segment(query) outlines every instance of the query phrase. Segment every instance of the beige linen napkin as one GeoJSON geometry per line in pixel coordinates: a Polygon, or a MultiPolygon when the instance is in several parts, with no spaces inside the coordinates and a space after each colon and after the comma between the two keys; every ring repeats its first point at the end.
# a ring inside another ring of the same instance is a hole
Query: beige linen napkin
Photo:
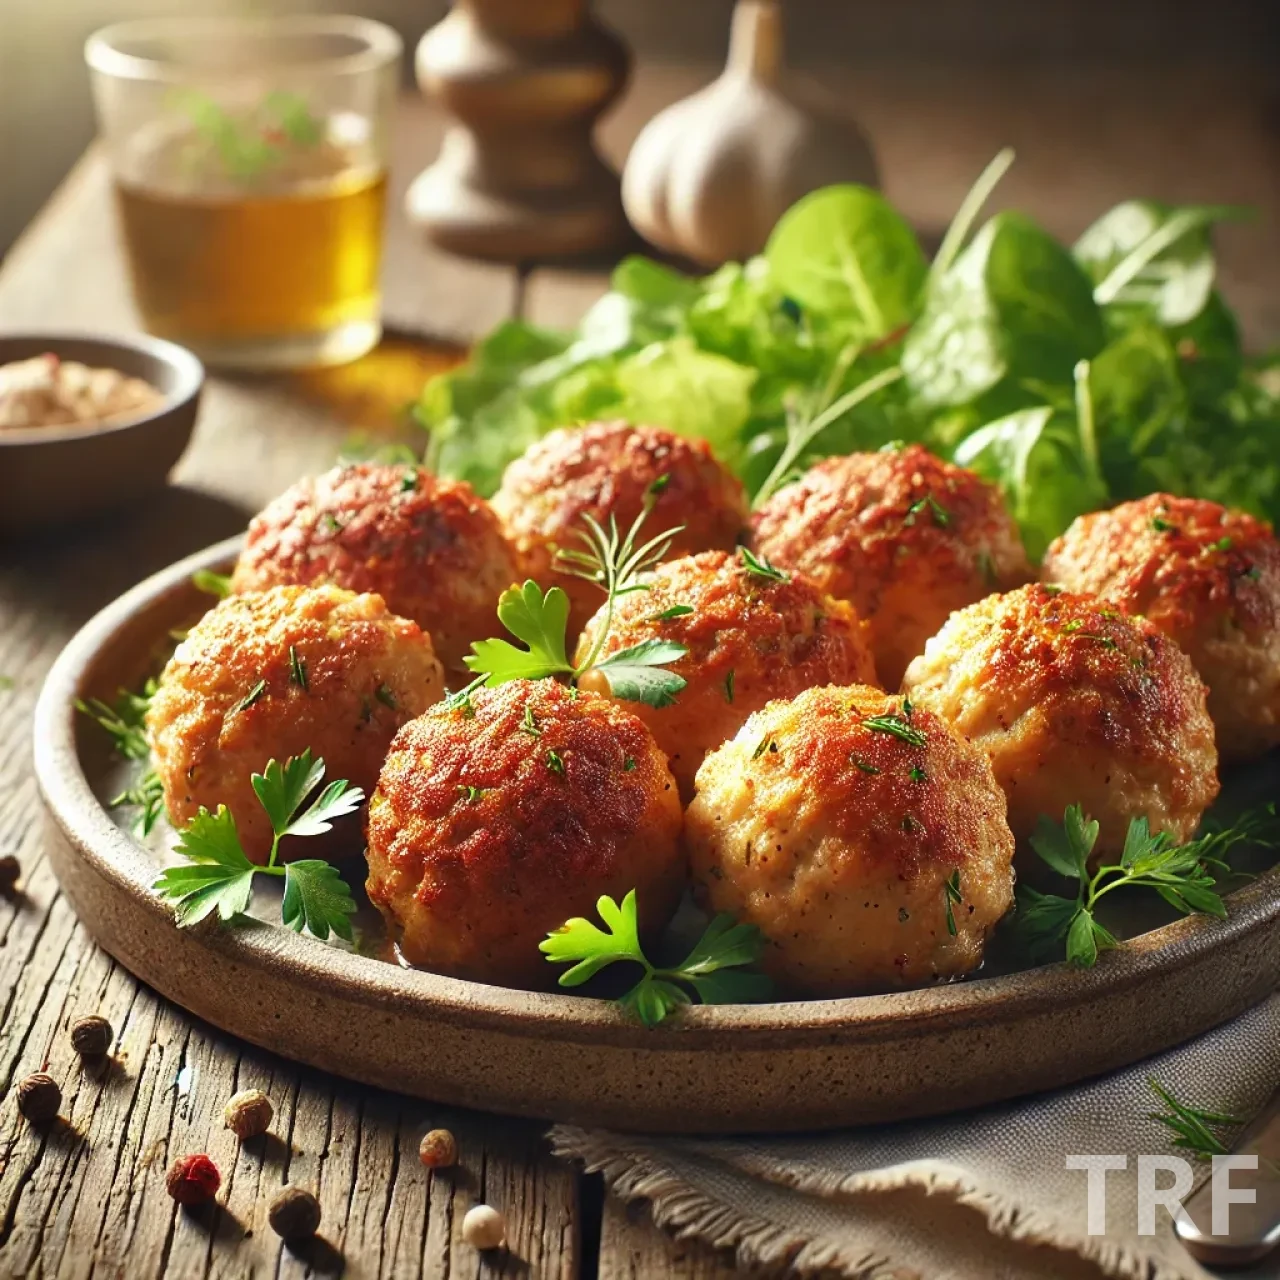
{"type": "MultiPolygon", "coordinates": [[[[603,1173],[618,1195],[649,1200],[658,1224],[715,1246],[733,1248],[742,1264],[788,1265],[799,1273],[830,1269],[861,1280],[1068,1280],[1102,1274],[1132,1280],[1202,1280],[1209,1275],[1178,1245],[1166,1210],[1156,1207],[1156,1235],[1137,1234],[1137,1154],[1175,1154],[1168,1131],[1148,1115],[1159,1106],[1148,1083],[1154,1077],[1184,1103],[1247,1117],[1262,1106],[1280,1079],[1280,996],[1274,996],[1242,1017],[1171,1052],[1083,1086],[970,1113],[885,1127],[781,1137],[703,1138],[649,1137],[560,1126],[551,1131],[554,1150],[603,1173]],[[1106,1175],[1106,1235],[1087,1234],[1087,1174],[1066,1169],[1067,1154],[1127,1154],[1129,1168],[1106,1175]]],[[[1253,1275],[1280,1275],[1274,1265],[1253,1275]]]]}

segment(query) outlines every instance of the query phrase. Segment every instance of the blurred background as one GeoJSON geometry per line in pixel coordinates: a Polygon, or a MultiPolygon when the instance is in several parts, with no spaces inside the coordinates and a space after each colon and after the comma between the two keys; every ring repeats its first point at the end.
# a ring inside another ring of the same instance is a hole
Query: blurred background
{"type": "MultiPolygon", "coordinates": [[[[1009,0],[787,0],[788,60],[794,68],[812,72],[861,112],[873,136],[893,127],[895,76],[904,101],[956,92],[967,96],[988,77],[1036,84],[1037,92],[1054,91],[1064,113],[1083,108],[1124,134],[1126,117],[1145,107],[1157,124],[1164,113],[1164,140],[1171,149],[1233,144],[1223,98],[1246,107],[1272,144],[1270,154],[1253,158],[1270,169],[1257,180],[1273,185],[1280,166],[1280,82],[1280,3],[1270,0],[1009,0]]],[[[161,14],[345,11],[381,19],[404,36],[408,58],[419,36],[446,11],[444,0],[32,0],[0,0],[0,255],[6,250],[91,139],[94,126],[81,46],[89,32],[110,21],[161,14]]],[[[723,59],[732,0],[599,0],[596,11],[628,38],[638,62],[712,64],[723,59]]],[[[1096,163],[1104,166],[1112,142],[1099,135],[1096,163]]]]}

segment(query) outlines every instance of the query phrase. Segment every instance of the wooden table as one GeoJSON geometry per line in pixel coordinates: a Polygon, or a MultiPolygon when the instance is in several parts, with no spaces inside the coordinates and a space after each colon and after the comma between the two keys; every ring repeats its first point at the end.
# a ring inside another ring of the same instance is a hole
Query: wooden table
{"type": "MultiPolygon", "coordinates": [[[[352,429],[384,430],[427,372],[457,358],[457,346],[510,314],[569,324],[604,286],[601,271],[517,270],[447,259],[420,245],[398,215],[400,192],[436,149],[440,121],[418,101],[402,106],[387,257],[386,314],[394,337],[379,352],[344,370],[280,379],[211,378],[195,441],[164,496],[106,526],[0,549],[0,671],[13,685],[0,692],[0,843],[19,852],[25,891],[0,907],[0,1276],[439,1276],[485,1272],[527,1276],[727,1277],[733,1268],[707,1249],[676,1243],[546,1151],[539,1125],[442,1108],[351,1085],[235,1042],[158,998],[92,944],[65,902],[42,854],[40,807],[29,765],[29,714],[45,670],[78,625],[127,586],[177,557],[242,527],[247,513],[305,472],[326,468],[352,429]],[[170,1157],[206,1149],[223,1168],[225,1209],[210,1219],[177,1212],[162,1185],[170,1157]],[[324,1207],[323,1240],[303,1258],[284,1250],[265,1222],[268,1201],[285,1182],[315,1187],[324,1207]],[[70,1128],[41,1137],[18,1119],[12,1085],[45,1065],[62,1081],[70,1128]],[[276,1140],[241,1152],[220,1122],[227,1096],[250,1085],[265,1088],[277,1103],[276,1140]],[[117,1028],[117,1066],[101,1080],[80,1073],[66,1035],[71,1021],[97,1010],[117,1028]],[[511,1251],[483,1264],[459,1236],[464,1209],[479,1198],[501,1207],[508,1220],[511,1251]],[[430,1177],[416,1158],[420,1134],[442,1124],[459,1136],[462,1166],[455,1175],[430,1177]]],[[[1070,236],[1111,203],[1131,194],[1253,203],[1261,219],[1224,237],[1223,283],[1256,346],[1280,338],[1280,259],[1274,235],[1280,199],[1275,118],[1260,77],[1192,69],[1087,71],[1076,65],[994,73],[879,67],[824,78],[856,108],[878,146],[889,192],[925,231],[937,234],[981,165],[1006,141],[1023,155],[1001,194],[1070,236]]],[[[0,270],[0,329],[134,330],[101,157],[90,152],[0,270]]],[[[644,118],[706,75],[694,69],[649,71],[604,129],[608,148],[620,155],[644,118]]]]}

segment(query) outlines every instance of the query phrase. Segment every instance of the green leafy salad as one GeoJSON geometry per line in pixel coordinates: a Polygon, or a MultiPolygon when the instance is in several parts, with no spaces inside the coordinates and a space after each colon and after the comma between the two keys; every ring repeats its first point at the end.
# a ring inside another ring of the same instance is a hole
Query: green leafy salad
{"type": "Polygon", "coordinates": [[[520,321],[505,322],[478,345],[468,363],[427,383],[415,412],[430,434],[428,461],[441,474],[468,480],[484,495],[496,489],[505,465],[556,426],[611,416],[652,423],[707,440],[759,501],[817,457],[916,440],[999,483],[1035,557],[1078,514],[1157,490],[1200,496],[1280,519],[1280,358],[1246,360],[1236,319],[1216,289],[1211,229],[1242,211],[1218,206],[1172,207],[1146,200],[1130,200],[1105,213],[1068,248],[1023,214],[1003,210],[979,226],[981,210],[1013,158],[1004,151],[986,168],[959,210],[932,264],[905,218],[878,192],[852,185],[829,187],[806,196],[781,218],[761,256],[694,279],[639,256],[626,259],[613,273],[612,286],[571,333],[552,332],[520,321]]]}

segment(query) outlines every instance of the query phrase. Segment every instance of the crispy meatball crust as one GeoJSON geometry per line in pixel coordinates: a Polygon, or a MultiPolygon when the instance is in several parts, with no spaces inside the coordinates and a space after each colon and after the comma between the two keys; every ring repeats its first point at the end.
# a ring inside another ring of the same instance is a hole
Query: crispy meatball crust
{"type": "Polygon", "coordinates": [[[686,526],[671,542],[668,559],[703,550],[732,549],[746,522],[747,504],[742,484],[717,461],[705,441],[690,440],[660,428],[615,421],[553,431],[508,466],[493,505],[519,555],[521,573],[547,587],[558,584],[571,598],[569,633],[571,642],[602,602],[598,587],[553,568],[556,548],[578,548],[583,516],[591,515],[606,529],[611,516],[624,533],[639,516],[649,487],[664,475],[668,479],[644,528],[645,539],[680,525],[686,526]]]}
{"type": "Polygon", "coordinates": [[[822,996],[900,989],[965,974],[981,963],[985,939],[1012,903],[1014,841],[1005,820],[1005,801],[985,757],[930,711],[915,707],[907,716],[902,700],[865,686],[811,688],[791,701],[772,702],[751,717],[733,740],[708,756],[697,776],[697,794],[687,813],[685,834],[698,893],[707,906],[758,926],[768,941],[763,965],[785,989],[822,996]],[[910,740],[874,726],[886,715],[910,740]]]}
{"type": "MultiPolygon", "coordinates": [[[[686,802],[693,795],[694,777],[706,754],[734,735],[747,717],[772,699],[789,697],[818,684],[875,684],[875,672],[864,625],[850,605],[825,595],[803,576],[792,573],[782,582],[750,571],[742,555],[713,551],[668,562],[653,573],[648,590],[619,598],[601,657],[649,640],[660,639],[682,644],[690,652],[668,668],[687,682],[673,704],[662,708],[626,703],[651,729],[666,754],[686,802]],[[687,608],[673,617],[658,616],[687,608]]],[[[590,620],[577,647],[576,662],[584,662],[605,619],[603,610],[590,620]]],[[[584,675],[581,685],[606,694],[609,688],[600,672],[584,675]]]]}
{"type": "Polygon", "coordinates": [[[430,633],[436,650],[450,672],[465,673],[463,661],[472,641],[495,635],[497,598],[517,577],[514,555],[491,508],[464,483],[438,479],[419,467],[360,463],[300,481],[267,506],[252,522],[231,582],[239,593],[279,585],[307,585],[326,582],[357,592],[377,592],[393,612],[413,620],[430,633]]]}
{"type": "Polygon", "coordinates": [[[1208,707],[1215,725],[1219,753],[1226,759],[1247,759],[1280,744],[1280,543],[1267,523],[1209,501],[1155,494],[1105,511],[1082,516],[1048,549],[1041,576],[1074,591],[1092,592],[1128,612],[1145,616],[1184,650],[1209,688],[1208,707]]]}
{"type": "Polygon", "coordinates": [[[751,546],[774,562],[806,573],[827,593],[850,602],[869,623],[877,670],[885,687],[896,688],[907,665],[952,612],[991,593],[1025,583],[1032,575],[1017,529],[997,488],[970,471],[939,459],[918,444],[899,449],[829,458],[819,463],[796,482],[778,491],[752,518],[751,546]]]}
{"type": "MultiPolygon", "coordinates": [[[[308,749],[325,761],[327,780],[346,779],[368,793],[375,784],[388,746],[399,727],[443,695],[442,673],[429,638],[414,622],[390,614],[380,596],[324,587],[283,587],[226,598],[193,627],[167,664],[147,715],[147,730],[168,813],[175,824],[184,824],[203,806],[212,812],[222,803],[233,813],[245,853],[257,863],[268,860],[272,832],[249,780],[273,758],[281,762],[308,749]]],[[[315,857],[321,842],[285,841],[282,856],[315,857]]]]}
{"type": "Polygon", "coordinates": [[[548,987],[558,975],[537,949],[546,934],[574,916],[591,916],[602,893],[619,899],[635,887],[644,930],[657,932],[667,923],[685,884],[681,805],[665,757],[641,721],[616,703],[542,680],[517,681],[474,693],[460,708],[443,704],[405,726],[391,747],[368,812],[368,897],[382,910],[410,963],[470,980],[528,988],[548,987]]]}
{"type": "Polygon", "coordinates": [[[1185,654],[1150,621],[1129,617],[1093,598],[1035,584],[972,605],[954,615],[907,670],[904,686],[917,704],[943,717],[990,758],[995,776],[1008,798],[1009,824],[1018,839],[1029,838],[1041,813],[1060,820],[1067,805],[1077,802],[1101,824],[1096,854],[1119,853],[1131,818],[1146,816],[1153,831],[1168,830],[1178,841],[1190,837],[1219,789],[1213,727],[1206,708],[1206,690],[1185,654]]]}

